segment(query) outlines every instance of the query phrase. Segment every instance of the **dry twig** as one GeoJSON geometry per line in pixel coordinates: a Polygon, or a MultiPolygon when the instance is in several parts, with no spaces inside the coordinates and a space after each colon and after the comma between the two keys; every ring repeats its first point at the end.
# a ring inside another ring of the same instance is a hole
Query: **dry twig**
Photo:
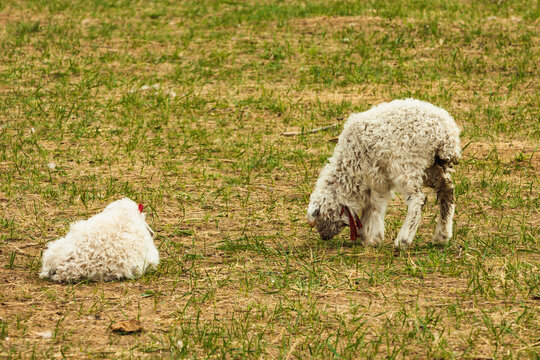
{"type": "Polygon", "coordinates": [[[325,131],[331,129],[336,128],[339,126],[339,122],[334,124],[330,125],[313,129],[311,130],[304,131],[284,132],[280,135],[285,136],[295,136],[305,134],[309,134],[316,133],[321,131],[325,131]]]}

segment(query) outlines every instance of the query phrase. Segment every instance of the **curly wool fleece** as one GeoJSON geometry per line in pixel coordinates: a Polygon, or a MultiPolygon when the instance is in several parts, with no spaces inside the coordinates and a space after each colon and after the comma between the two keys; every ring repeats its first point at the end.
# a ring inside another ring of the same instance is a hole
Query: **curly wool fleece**
{"type": "Polygon", "coordinates": [[[438,242],[448,241],[452,234],[452,219],[454,212],[454,202],[453,187],[449,172],[452,163],[457,163],[460,157],[459,129],[452,117],[444,110],[426,102],[413,99],[404,99],[381,104],[363,113],[352,114],[345,124],[332,157],[322,170],[310,199],[307,215],[308,223],[316,228],[323,239],[330,239],[339,233],[343,227],[350,225],[351,237],[355,241],[357,228],[359,238],[366,244],[378,244],[384,240],[384,218],[388,202],[394,189],[401,193],[408,207],[408,213],[395,241],[395,247],[409,246],[412,242],[421,219],[421,209],[427,197],[421,192],[424,185],[436,189],[439,200],[439,216],[434,238],[438,242]]]}
{"type": "Polygon", "coordinates": [[[43,254],[41,278],[48,278],[58,282],[71,282],[84,279],[110,281],[141,276],[150,266],[155,268],[159,262],[159,253],[153,242],[153,233],[145,221],[145,214],[140,211],[138,204],[127,198],[110,203],[101,213],[95,215],[87,220],[79,221],[72,224],[66,236],[49,243],[43,254]]]}

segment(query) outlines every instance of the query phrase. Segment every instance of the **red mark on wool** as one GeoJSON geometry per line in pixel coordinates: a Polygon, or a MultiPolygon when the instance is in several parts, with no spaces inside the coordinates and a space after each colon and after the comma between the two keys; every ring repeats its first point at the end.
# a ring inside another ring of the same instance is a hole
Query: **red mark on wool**
{"type": "Polygon", "coordinates": [[[142,213],[144,209],[144,208],[143,204],[139,203],[138,206],[139,212],[142,213]]]}

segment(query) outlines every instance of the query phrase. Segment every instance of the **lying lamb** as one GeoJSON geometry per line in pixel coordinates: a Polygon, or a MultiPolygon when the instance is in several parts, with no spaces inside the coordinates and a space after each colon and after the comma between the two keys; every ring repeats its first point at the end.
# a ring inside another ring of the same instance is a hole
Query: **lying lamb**
{"type": "Polygon", "coordinates": [[[74,282],[82,279],[101,280],[106,281],[137,277],[143,274],[149,266],[156,267],[159,262],[159,254],[153,242],[153,232],[145,221],[142,204],[138,204],[127,198],[123,198],[108,205],[103,212],[95,215],[87,220],[79,221],[71,225],[69,231],[66,236],[49,243],[43,255],[41,278],[49,278],[58,282],[74,282]]]}
{"type": "Polygon", "coordinates": [[[307,215],[308,224],[316,227],[323,241],[332,238],[348,225],[353,242],[358,237],[366,244],[373,245],[381,243],[384,238],[384,218],[388,202],[394,189],[401,193],[408,207],[407,215],[394,243],[394,247],[406,247],[412,243],[421,219],[421,210],[426,200],[421,187],[426,186],[436,190],[439,202],[439,216],[434,238],[434,242],[446,242],[452,237],[452,220],[454,212],[454,188],[449,174],[452,164],[457,163],[460,157],[459,129],[451,116],[444,110],[426,102],[413,99],[404,99],[381,104],[365,112],[351,115],[345,124],[332,157],[322,170],[310,199],[307,215]]]}

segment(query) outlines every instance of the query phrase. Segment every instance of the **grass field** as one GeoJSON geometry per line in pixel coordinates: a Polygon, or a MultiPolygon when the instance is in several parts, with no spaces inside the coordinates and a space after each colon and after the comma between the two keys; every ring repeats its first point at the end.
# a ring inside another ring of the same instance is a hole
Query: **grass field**
{"type": "Polygon", "coordinates": [[[245,1],[5,0],[0,7],[0,358],[253,358],[536,359],[540,359],[540,71],[540,6],[538,1],[393,0],[345,1],[245,1]],[[445,247],[430,244],[436,221],[436,198],[431,192],[422,223],[411,249],[394,254],[392,244],[407,209],[398,195],[388,209],[385,246],[370,248],[352,244],[346,231],[331,241],[323,243],[304,221],[309,195],[348,114],[394,98],[417,97],[447,109],[462,128],[463,158],[454,175],[457,203],[454,240],[445,247]],[[161,255],[160,267],[135,281],[60,285],[39,279],[41,253],[46,243],[65,234],[70,222],[89,217],[123,195],[145,204],[161,255]],[[138,318],[144,330],[124,336],[110,330],[113,323],[138,318]],[[339,126],[308,135],[304,131],[333,124],[339,126]]]}

